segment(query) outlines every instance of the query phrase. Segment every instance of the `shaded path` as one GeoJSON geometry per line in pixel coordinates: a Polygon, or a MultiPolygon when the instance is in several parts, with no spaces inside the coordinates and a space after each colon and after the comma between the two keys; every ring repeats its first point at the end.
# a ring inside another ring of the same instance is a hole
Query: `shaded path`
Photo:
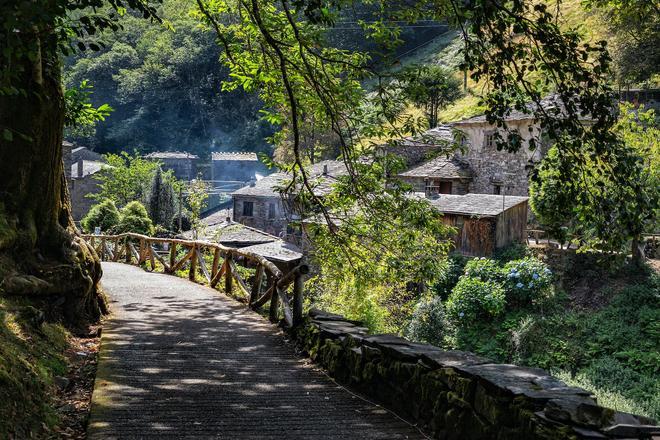
{"type": "Polygon", "coordinates": [[[104,326],[98,373],[93,397],[89,439],[173,439],[196,438],[245,439],[386,439],[423,438],[416,430],[383,410],[358,399],[339,387],[296,355],[275,327],[242,305],[216,291],[173,276],[145,272],[139,268],[118,263],[103,263],[104,274],[102,284],[112,303],[113,316],[104,326]]]}

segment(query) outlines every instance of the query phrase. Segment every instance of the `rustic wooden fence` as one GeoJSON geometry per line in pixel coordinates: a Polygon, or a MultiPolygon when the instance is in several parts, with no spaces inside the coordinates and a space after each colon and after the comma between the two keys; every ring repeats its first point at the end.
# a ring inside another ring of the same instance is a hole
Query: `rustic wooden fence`
{"type": "Polygon", "coordinates": [[[280,309],[287,325],[296,326],[302,321],[303,311],[303,278],[309,268],[304,264],[300,264],[287,273],[283,273],[274,263],[259,255],[214,243],[199,241],[165,238],[157,238],[131,233],[115,235],[83,235],[84,239],[93,247],[102,261],[123,262],[143,267],[148,270],[155,271],[161,270],[165,273],[172,274],[187,270],[189,279],[195,282],[198,276],[203,276],[213,289],[224,279],[224,292],[232,296],[238,290],[238,297],[255,310],[269,302],[269,319],[274,322],[278,322],[280,309]],[[287,295],[287,290],[292,290],[291,296],[287,295]]]}

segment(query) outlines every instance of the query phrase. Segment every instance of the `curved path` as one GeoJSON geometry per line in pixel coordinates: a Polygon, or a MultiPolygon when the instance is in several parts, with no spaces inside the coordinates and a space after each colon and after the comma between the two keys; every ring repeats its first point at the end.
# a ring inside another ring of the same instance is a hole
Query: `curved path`
{"type": "Polygon", "coordinates": [[[145,272],[139,268],[118,263],[103,263],[104,274],[102,284],[111,301],[112,317],[105,323],[89,428],[89,439],[138,439],[385,439],[424,438],[415,429],[380,408],[355,397],[338,386],[296,354],[275,326],[237,302],[212,289],[172,276],[145,272]]]}

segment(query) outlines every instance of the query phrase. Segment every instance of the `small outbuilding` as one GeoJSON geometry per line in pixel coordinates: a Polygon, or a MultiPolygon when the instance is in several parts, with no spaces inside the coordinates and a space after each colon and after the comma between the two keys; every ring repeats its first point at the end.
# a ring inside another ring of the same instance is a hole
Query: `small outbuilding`
{"type": "Polygon", "coordinates": [[[264,175],[267,171],[264,166],[259,160],[256,153],[252,152],[212,152],[212,164],[211,168],[213,181],[230,181],[247,182],[257,180],[257,174],[264,175]]]}
{"type": "Polygon", "coordinates": [[[525,239],[525,229],[527,224],[528,202],[528,197],[485,194],[471,194],[459,195],[441,194],[435,198],[428,199],[431,205],[443,214],[444,223],[457,228],[457,233],[454,237],[455,250],[464,255],[481,257],[491,255],[495,249],[501,248],[514,243],[523,243],[525,239]]]}
{"type": "Polygon", "coordinates": [[[195,178],[197,173],[197,162],[200,158],[198,156],[187,152],[169,151],[162,151],[160,152],[154,152],[145,156],[146,159],[161,162],[163,170],[172,170],[176,178],[182,180],[189,181],[195,178]]]}

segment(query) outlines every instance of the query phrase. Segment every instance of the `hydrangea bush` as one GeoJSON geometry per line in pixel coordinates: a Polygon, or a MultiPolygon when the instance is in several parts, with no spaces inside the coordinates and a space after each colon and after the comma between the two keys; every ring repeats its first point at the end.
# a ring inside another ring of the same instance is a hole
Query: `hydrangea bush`
{"type": "Polygon", "coordinates": [[[495,260],[485,258],[485,257],[471,259],[465,266],[464,276],[467,277],[487,282],[489,281],[498,282],[503,280],[503,276],[501,268],[495,260]]]}
{"type": "Polygon", "coordinates": [[[489,319],[498,315],[504,310],[506,303],[506,297],[502,285],[494,281],[483,281],[466,275],[462,277],[452,291],[447,301],[446,306],[447,313],[452,322],[459,326],[466,324],[475,319],[482,318],[489,319]]]}
{"type": "Polygon", "coordinates": [[[520,305],[531,304],[547,295],[552,285],[554,278],[553,274],[546,264],[535,258],[527,257],[522,259],[511,261],[505,264],[503,271],[505,279],[504,285],[508,300],[512,303],[520,305]]]}
{"type": "Polygon", "coordinates": [[[444,305],[440,297],[424,298],[416,306],[409,324],[404,335],[409,339],[418,342],[424,342],[439,346],[443,344],[444,338],[448,332],[448,323],[444,305]]]}

